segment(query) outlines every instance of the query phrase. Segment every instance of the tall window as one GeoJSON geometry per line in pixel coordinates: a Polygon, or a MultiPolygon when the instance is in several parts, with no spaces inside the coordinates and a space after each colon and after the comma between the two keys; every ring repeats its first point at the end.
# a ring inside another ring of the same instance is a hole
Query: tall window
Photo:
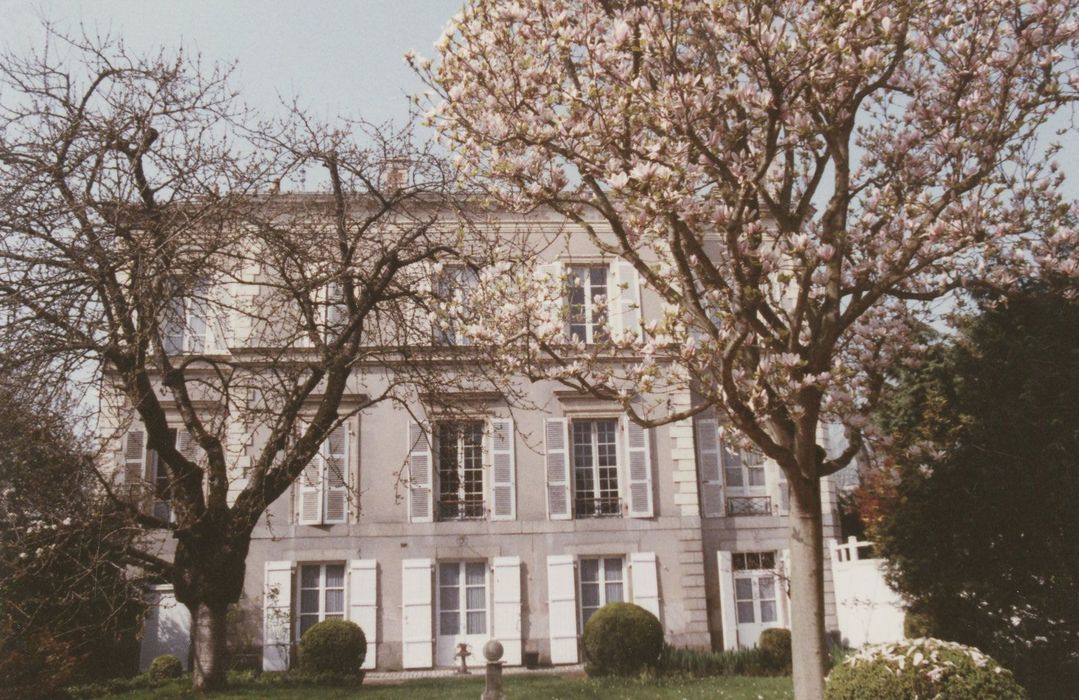
{"type": "Polygon", "coordinates": [[[439,517],[443,519],[472,519],[484,517],[483,458],[483,421],[478,421],[440,423],[438,427],[439,517]]]}
{"type": "MultiPolygon", "coordinates": [[[[173,517],[170,488],[171,481],[166,467],[163,463],[155,450],[149,450],[150,470],[149,477],[153,487],[154,495],[152,510],[154,517],[167,521],[171,521],[173,517]]],[[[176,446],[178,432],[177,428],[170,428],[168,432],[171,442],[176,446]]]]}
{"type": "Polygon", "coordinates": [[[574,497],[575,513],[577,517],[591,517],[616,516],[621,514],[618,478],[617,447],[618,424],[616,419],[574,421],[572,425],[572,443],[574,467],[574,497]]]}
{"type": "Polygon", "coordinates": [[[300,567],[299,586],[299,623],[297,631],[298,638],[312,626],[326,619],[344,619],[344,564],[322,564],[320,565],[304,565],[300,567]]]}
{"type": "MultiPolygon", "coordinates": [[[[463,266],[449,266],[444,268],[437,282],[437,297],[445,303],[452,303],[461,309],[467,309],[472,290],[478,282],[478,274],[474,268],[463,266]]],[[[470,344],[468,337],[461,332],[460,319],[451,312],[439,320],[439,325],[435,331],[435,342],[439,344],[461,346],[470,344]]]]}
{"type": "Polygon", "coordinates": [[[763,454],[753,451],[732,449],[724,440],[720,442],[720,452],[726,485],[729,493],[727,509],[729,515],[772,515],[771,499],[767,496],[766,479],[763,454]]]}
{"type": "Polygon", "coordinates": [[[606,327],[608,319],[608,267],[604,265],[575,265],[569,267],[568,314],[569,335],[575,339],[587,343],[601,342],[609,338],[606,327]]]}
{"type": "Polygon", "coordinates": [[[445,562],[439,564],[439,635],[444,636],[467,635],[487,635],[487,613],[486,563],[482,562],[445,562]]]}
{"type": "Polygon", "coordinates": [[[609,603],[625,601],[623,558],[618,557],[579,559],[579,578],[581,609],[581,629],[595,611],[609,603]]]}
{"type": "Polygon", "coordinates": [[[739,624],[756,623],[772,623],[777,622],[775,562],[775,552],[748,552],[732,554],[732,561],[735,589],[735,598],[737,609],[737,620],[739,624]]]}
{"type": "Polygon", "coordinates": [[[168,303],[162,323],[162,338],[165,352],[169,354],[192,353],[205,353],[209,328],[209,314],[205,304],[205,299],[208,292],[208,285],[200,282],[185,296],[176,296],[168,303]]]}

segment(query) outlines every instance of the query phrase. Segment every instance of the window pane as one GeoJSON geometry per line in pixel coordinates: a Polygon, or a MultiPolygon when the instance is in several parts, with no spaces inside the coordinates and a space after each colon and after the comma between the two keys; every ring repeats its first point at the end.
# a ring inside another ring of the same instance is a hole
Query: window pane
{"type": "Polygon", "coordinates": [[[726,485],[734,487],[739,487],[743,486],[743,477],[741,468],[729,468],[725,470],[726,485]]]}
{"type": "Polygon", "coordinates": [[[752,467],[747,469],[750,486],[765,486],[765,473],[763,467],[752,467]]]}
{"type": "Polygon", "coordinates": [[[316,588],[315,590],[302,590],[300,596],[300,613],[317,613],[319,609],[319,592],[316,588]]]}
{"type": "Polygon", "coordinates": [[[326,604],[325,611],[327,614],[332,613],[343,613],[343,608],[344,594],[343,590],[328,590],[326,593],[326,604]]]}
{"type": "Polygon", "coordinates": [[[316,566],[303,566],[301,569],[301,588],[313,588],[318,587],[320,575],[320,567],[316,566]]]}
{"type": "Polygon", "coordinates": [[[759,591],[759,596],[762,600],[775,598],[775,582],[773,576],[764,576],[758,579],[759,591]]]}
{"type": "Polygon", "coordinates": [[[599,580],[599,560],[593,559],[583,559],[579,561],[581,580],[586,581],[595,582],[599,580]]]}
{"type": "Polygon", "coordinates": [[[732,556],[732,567],[735,571],[742,570],[746,569],[745,561],[745,557],[744,553],[734,553],[732,556]]]}
{"type": "Polygon", "coordinates": [[[606,598],[605,603],[624,602],[623,593],[623,584],[620,582],[614,582],[612,583],[607,583],[605,587],[606,598]]]}
{"type": "Polygon", "coordinates": [[[760,554],[761,568],[764,569],[771,570],[775,569],[775,554],[772,552],[763,552],[760,554]]]}
{"type": "Polygon", "coordinates": [[[754,606],[752,602],[739,602],[737,605],[737,621],[740,623],[751,623],[755,622],[754,606]]]}
{"type": "Polygon", "coordinates": [[[484,611],[468,612],[467,617],[468,634],[486,634],[486,616],[484,611]]]}
{"type": "Polygon", "coordinates": [[[760,568],[760,558],[759,553],[753,552],[746,554],[746,565],[748,569],[756,570],[760,568]]]}
{"type": "Polygon", "coordinates": [[[582,607],[598,607],[600,603],[599,585],[595,583],[583,583],[581,586],[581,595],[582,607]]]}
{"type": "Polygon", "coordinates": [[[299,622],[299,632],[301,637],[311,627],[315,625],[319,621],[317,615],[301,615],[299,622]]]}
{"type": "Polygon", "coordinates": [[[439,567],[440,585],[444,586],[449,585],[455,586],[459,583],[460,573],[459,567],[455,564],[447,564],[439,567]]]}
{"type": "Polygon", "coordinates": [[[587,608],[582,606],[582,621],[585,625],[591,616],[598,608],[591,607],[587,608]]]}
{"type": "Polygon", "coordinates": [[[737,451],[729,449],[725,443],[721,443],[721,457],[725,467],[741,467],[741,460],[740,455],[737,451]]]}
{"type": "Polygon", "coordinates": [[[439,631],[441,635],[446,636],[459,634],[459,614],[456,612],[441,612],[439,616],[439,631]]]}
{"type": "Polygon", "coordinates": [[[484,588],[480,587],[470,587],[466,589],[466,605],[469,610],[482,610],[486,608],[486,598],[484,588]]]}
{"type": "Polygon", "coordinates": [[[344,565],[326,565],[326,588],[343,588],[344,584],[344,565]]]}
{"type": "Polygon", "coordinates": [[[751,578],[735,578],[736,600],[752,600],[753,596],[753,587],[751,578]]]}
{"type": "Polygon", "coordinates": [[[607,581],[622,581],[622,560],[618,558],[608,558],[604,560],[605,572],[605,577],[607,581]]]}
{"type": "Polygon", "coordinates": [[[458,610],[460,601],[459,589],[455,587],[441,587],[439,593],[439,599],[440,609],[445,610],[458,610]]]}
{"type": "Polygon", "coordinates": [[[776,605],[774,601],[761,601],[760,606],[761,623],[776,622],[776,605]]]}
{"type": "Polygon", "coordinates": [[[466,566],[466,583],[469,585],[483,585],[485,582],[485,563],[468,563],[466,566]]]}

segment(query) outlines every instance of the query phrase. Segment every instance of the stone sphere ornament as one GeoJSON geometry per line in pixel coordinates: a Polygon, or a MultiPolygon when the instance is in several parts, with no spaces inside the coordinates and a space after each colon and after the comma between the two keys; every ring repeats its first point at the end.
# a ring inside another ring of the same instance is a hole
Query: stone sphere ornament
{"type": "Polygon", "coordinates": [[[495,639],[491,639],[483,646],[483,653],[486,659],[490,662],[496,662],[502,658],[504,651],[502,643],[495,639]]]}

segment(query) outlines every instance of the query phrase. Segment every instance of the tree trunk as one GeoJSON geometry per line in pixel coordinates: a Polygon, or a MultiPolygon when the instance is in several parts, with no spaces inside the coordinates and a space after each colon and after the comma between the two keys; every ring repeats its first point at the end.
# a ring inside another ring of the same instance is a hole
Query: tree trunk
{"type": "Polygon", "coordinates": [[[199,603],[193,610],[193,654],[192,679],[194,691],[206,691],[222,689],[226,686],[227,646],[227,605],[199,603]]]}
{"type": "Polygon", "coordinates": [[[790,586],[794,694],[797,700],[823,700],[824,682],[827,652],[824,624],[824,559],[820,480],[788,476],[791,491],[790,514],[790,586]]]}

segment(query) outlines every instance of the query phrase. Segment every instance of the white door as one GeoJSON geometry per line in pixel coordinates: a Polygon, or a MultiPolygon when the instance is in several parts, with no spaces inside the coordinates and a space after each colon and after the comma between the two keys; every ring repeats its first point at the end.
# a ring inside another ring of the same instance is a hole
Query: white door
{"type": "Polygon", "coordinates": [[[775,558],[772,552],[734,553],[733,560],[734,593],[739,646],[746,648],[757,646],[761,632],[768,628],[781,627],[777,597],[779,589],[775,569],[775,558]]]}
{"type": "Polygon", "coordinates": [[[490,639],[488,607],[488,579],[486,562],[440,562],[438,566],[438,625],[436,651],[436,666],[452,666],[457,664],[458,645],[465,642],[469,647],[468,666],[479,666],[483,664],[482,647],[490,639]]]}

